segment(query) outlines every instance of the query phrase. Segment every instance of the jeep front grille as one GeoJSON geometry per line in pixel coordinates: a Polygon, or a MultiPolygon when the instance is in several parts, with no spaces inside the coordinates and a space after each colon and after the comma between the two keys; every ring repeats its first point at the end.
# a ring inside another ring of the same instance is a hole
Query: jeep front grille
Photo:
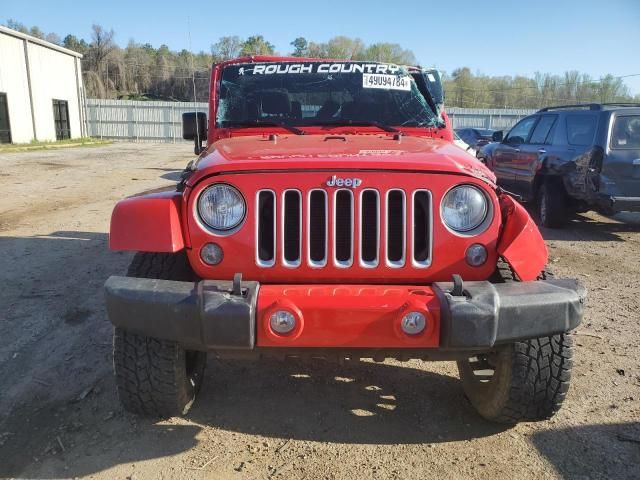
{"type": "Polygon", "coordinates": [[[431,260],[432,210],[431,193],[427,190],[418,190],[408,193],[400,189],[381,191],[370,189],[355,191],[348,189],[331,190],[315,189],[304,192],[294,189],[288,189],[279,193],[269,190],[258,190],[256,201],[256,263],[262,267],[273,267],[276,263],[276,256],[283,266],[294,268],[304,263],[311,267],[319,268],[331,265],[340,268],[358,267],[365,268],[375,268],[383,265],[390,268],[401,268],[408,264],[418,268],[429,267],[431,260]]]}

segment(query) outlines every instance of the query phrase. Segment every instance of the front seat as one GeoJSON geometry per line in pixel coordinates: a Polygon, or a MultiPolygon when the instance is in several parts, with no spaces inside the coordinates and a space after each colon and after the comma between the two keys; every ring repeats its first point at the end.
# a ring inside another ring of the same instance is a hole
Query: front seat
{"type": "Polygon", "coordinates": [[[302,107],[301,102],[297,101],[292,101],[291,104],[291,118],[296,119],[301,119],[302,117],[302,107]]]}
{"type": "Polygon", "coordinates": [[[259,98],[260,112],[263,117],[288,117],[291,112],[291,106],[288,95],[283,92],[262,92],[259,98]]]}
{"type": "Polygon", "coordinates": [[[330,119],[339,111],[340,105],[336,101],[330,100],[326,100],[318,111],[316,115],[316,119],[321,119],[326,120],[330,119]]]}

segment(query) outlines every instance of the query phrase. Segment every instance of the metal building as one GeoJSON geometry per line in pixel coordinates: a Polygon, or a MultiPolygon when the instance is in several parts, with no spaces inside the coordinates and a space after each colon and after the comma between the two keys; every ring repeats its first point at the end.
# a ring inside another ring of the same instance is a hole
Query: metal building
{"type": "Polygon", "coordinates": [[[81,54],[31,36],[0,26],[0,143],[27,143],[33,140],[42,141],[52,141],[86,136],[86,126],[84,104],[84,91],[81,72],[81,54]]]}

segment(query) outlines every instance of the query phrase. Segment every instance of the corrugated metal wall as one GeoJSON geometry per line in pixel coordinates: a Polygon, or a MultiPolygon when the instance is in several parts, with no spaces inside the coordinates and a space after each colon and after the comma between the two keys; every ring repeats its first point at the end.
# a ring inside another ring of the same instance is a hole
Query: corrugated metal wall
{"type": "Polygon", "coordinates": [[[181,116],[183,112],[201,111],[208,112],[208,106],[207,102],[169,102],[87,99],[87,114],[89,135],[96,138],[140,142],[148,142],[169,143],[182,142],[181,116]]]}
{"type": "MultiPolygon", "coordinates": [[[[87,99],[87,112],[89,135],[98,138],[139,142],[182,142],[181,129],[181,113],[197,110],[207,112],[209,105],[205,102],[166,102],[87,99]]],[[[447,111],[455,128],[470,127],[504,129],[508,129],[525,116],[531,114],[535,110],[509,109],[476,109],[449,107],[447,111]]]]}
{"type": "Polygon", "coordinates": [[[479,109],[469,108],[447,107],[446,111],[452,122],[453,128],[463,128],[467,127],[476,128],[489,128],[499,130],[508,130],[522,118],[535,112],[537,110],[519,109],[479,109]]]}
{"type": "Polygon", "coordinates": [[[69,124],[71,138],[79,138],[83,136],[82,125],[81,96],[81,78],[76,78],[76,73],[79,66],[75,57],[63,54],[56,51],[34,43],[28,43],[29,50],[28,55],[33,95],[33,106],[35,118],[37,140],[56,140],[56,132],[53,113],[53,100],[62,100],[68,102],[69,124]]]}
{"type": "Polygon", "coordinates": [[[5,93],[7,97],[11,134],[13,143],[26,143],[31,141],[34,137],[25,57],[24,40],[9,35],[5,35],[0,32],[0,92],[5,93]]]}
{"type": "Polygon", "coordinates": [[[13,143],[26,143],[33,140],[44,141],[56,141],[56,133],[53,106],[54,99],[68,102],[69,126],[71,138],[79,138],[86,135],[83,111],[84,99],[80,62],[81,55],[58,46],[4,27],[0,25],[0,92],[7,95],[11,139],[13,143]]]}

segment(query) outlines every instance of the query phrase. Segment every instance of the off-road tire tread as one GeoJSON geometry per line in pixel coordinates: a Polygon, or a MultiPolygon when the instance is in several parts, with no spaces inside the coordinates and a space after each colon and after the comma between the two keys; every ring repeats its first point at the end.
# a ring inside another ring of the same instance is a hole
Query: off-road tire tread
{"type": "Polygon", "coordinates": [[[134,255],[127,272],[127,276],[131,277],[181,281],[194,281],[197,279],[195,274],[191,268],[185,253],[183,252],[173,253],[161,253],[139,252],[134,255]]]}
{"type": "MultiPolygon", "coordinates": [[[[113,348],[114,367],[118,396],[125,409],[131,412],[143,415],[157,417],[167,417],[185,414],[191,405],[201,385],[206,361],[206,352],[195,352],[197,356],[194,383],[188,378],[185,366],[187,352],[178,343],[137,334],[120,328],[115,328],[113,348]]],[[[126,275],[133,277],[185,281],[192,281],[197,279],[189,264],[184,251],[177,254],[139,252],[135,254],[126,275]]]]}
{"type": "Polygon", "coordinates": [[[571,338],[567,333],[525,341],[513,343],[512,372],[512,380],[509,393],[509,397],[501,412],[493,420],[498,422],[511,424],[523,421],[535,421],[547,419],[554,415],[560,408],[568,392],[570,383],[573,351],[571,338]]]}
{"type": "Polygon", "coordinates": [[[118,395],[125,409],[132,412],[149,416],[168,417],[185,414],[185,408],[194,400],[189,397],[190,389],[183,387],[186,381],[183,360],[184,352],[176,343],[139,335],[116,327],[114,337],[114,360],[118,395]]]}
{"type": "MultiPolygon", "coordinates": [[[[498,409],[498,413],[487,418],[498,423],[514,424],[521,421],[536,421],[550,418],[559,410],[569,390],[573,355],[572,337],[567,333],[512,343],[511,368],[511,381],[506,402],[498,409]]],[[[514,272],[504,260],[500,259],[496,269],[503,282],[517,281],[514,272]]],[[[546,267],[539,275],[538,280],[545,280],[553,278],[553,273],[546,267]]]]}

